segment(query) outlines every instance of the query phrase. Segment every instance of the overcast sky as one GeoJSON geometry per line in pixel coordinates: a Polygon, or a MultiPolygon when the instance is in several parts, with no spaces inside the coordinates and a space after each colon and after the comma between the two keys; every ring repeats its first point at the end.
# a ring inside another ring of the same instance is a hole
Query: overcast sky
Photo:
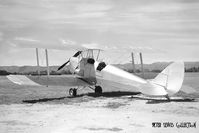
{"type": "MultiPolygon", "coordinates": [[[[122,63],[130,61],[130,51],[143,52],[144,62],[146,63],[150,63],[158,61],[174,61],[178,60],[191,61],[199,61],[199,0],[0,0],[0,65],[36,65],[35,50],[22,47],[37,47],[56,48],[60,49],[64,46],[96,46],[105,49],[105,54],[102,58],[110,63],[122,63]]],[[[59,65],[66,61],[76,50],[67,49],[69,50],[49,50],[50,65],[59,65]]],[[[41,64],[45,64],[44,50],[40,50],[41,64]]]]}

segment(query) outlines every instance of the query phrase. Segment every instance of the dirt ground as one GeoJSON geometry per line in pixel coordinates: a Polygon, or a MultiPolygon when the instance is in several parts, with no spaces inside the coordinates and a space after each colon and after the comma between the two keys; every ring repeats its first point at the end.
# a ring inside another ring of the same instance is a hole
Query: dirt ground
{"type": "Polygon", "coordinates": [[[61,133],[78,132],[95,133],[114,132],[128,133],[135,132],[153,132],[157,133],[162,132],[170,132],[177,133],[181,132],[186,133],[190,132],[197,133],[199,132],[199,77],[199,73],[194,74],[186,74],[184,84],[182,89],[187,90],[195,89],[197,91],[187,94],[180,92],[172,98],[171,102],[167,102],[164,98],[153,98],[144,96],[140,94],[136,95],[131,92],[106,92],[100,96],[96,95],[89,89],[82,90],[78,91],[78,96],[75,98],[68,97],[67,92],[69,88],[61,87],[31,87],[14,85],[4,77],[0,77],[0,133],[61,133]],[[178,126],[181,124],[186,124],[186,127],[178,126]],[[193,127],[188,126],[191,123],[193,127]],[[162,127],[158,127],[160,123],[162,127]]]}

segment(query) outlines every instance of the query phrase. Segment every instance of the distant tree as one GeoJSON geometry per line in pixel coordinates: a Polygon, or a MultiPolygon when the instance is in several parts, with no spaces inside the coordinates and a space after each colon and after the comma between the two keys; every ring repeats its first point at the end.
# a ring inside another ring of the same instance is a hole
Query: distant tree
{"type": "Polygon", "coordinates": [[[193,68],[185,69],[185,72],[199,72],[199,67],[191,67],[193,68]]]}
{"type": "Polygon", "coordinates": [[[144,72],[150,72],[150,70],[148,69],[144,69],[144,72]]]}
{"type": "Polygon", "coordinates": [[[61,74],[73,74],[69,71],[71,70],[65,69],[67,70],[63,70],[62,69],[61,74]]]}
{"type": "Polygon", "coordinates": [[[61,73],[56,71],[52,71],[51,70],[50,75],[61,75],[61,73]]]}
{"type": "Polygon", "coordinates": [[[40,71],[40,75],[47,75],[47,71],[46,70],[44,71],[40,71]]]}
{"type": "Polygon", "coordinates": [[[150,72],[160,73],[161,71],[162,70],[155,69],[150,72]]]}
{"type": "Polygon", "coordinates": [[[9,75],[10,73],[4,70],[0,70],[0,75],[9,75]]]}
{"type": "Polygon", "coordinates": [[[133,69],[130,69],[126,72],[133,73],[134,73],[133,69]]]}
{"type": "Polygon", "coordinates": [[[138,73],[140,73],[142,71],[138,69],[137,68],[135,72],[138,73]]]}

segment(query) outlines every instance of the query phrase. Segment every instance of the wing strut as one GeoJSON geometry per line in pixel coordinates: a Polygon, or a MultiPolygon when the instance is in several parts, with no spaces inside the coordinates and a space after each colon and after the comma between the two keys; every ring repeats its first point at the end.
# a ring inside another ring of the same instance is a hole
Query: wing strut
{"type": "Polygon", "coordinates": [[[140,51],[140,58],[141,68],[142,74],[142,78],[144,78],[144,73],[143,62],[142,53],[140,51]]]}
{"type": "Polygon", "coordinates": [[[49,76],[50,75],[49,70],[49,66],[48,55],[48,51],[49,50],[45,49],[46,56],[46,60],[47,72],[47,76],[49,76]]]}
{"type": "Polygon", "coordinates": [[[46,56],[46,60],[47,72],[47,88],[48,86],[48,81],[50,73],[49,72],[49,68],[48,55],[48,51],[49,50],[45,49],[46,56]]]}
{"type": "Polygon", "coordinates": [[[38,75],[40,75],[40,68],[39,61],[38,48],[36,48],[36,55],[37,63],[37,67],[38,71],[37,69],[38,75]]]}
{"type": "Polygon", "coordinates": [[[133,72],[134,74],[136,72],[135,67],[134,55],[133,51],[131,54],[132,60],[133,72]]]}

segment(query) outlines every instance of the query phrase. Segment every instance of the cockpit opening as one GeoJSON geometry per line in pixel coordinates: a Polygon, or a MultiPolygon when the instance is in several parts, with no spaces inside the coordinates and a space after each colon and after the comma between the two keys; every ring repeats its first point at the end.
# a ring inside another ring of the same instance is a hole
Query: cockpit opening
{"type": "Polygon", "coordinates": [[[105,62],[100,62],[98,65],[97,70],[100,71],[106,67],[106,66],[105,62]]]}

